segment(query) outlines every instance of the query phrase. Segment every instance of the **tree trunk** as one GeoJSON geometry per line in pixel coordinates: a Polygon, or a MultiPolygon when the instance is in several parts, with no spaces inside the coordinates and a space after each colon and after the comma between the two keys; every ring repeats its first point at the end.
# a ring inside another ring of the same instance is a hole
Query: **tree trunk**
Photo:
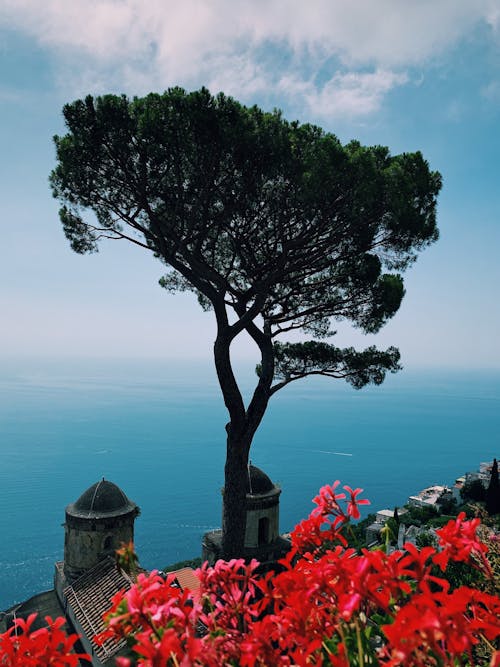
{"type": "Polygon", "coordinates": [[[249,443],[244,440],[235,438],[231,433],[230,425],[228,425],[227,447],[225,469],[225,484],[223,492],[222,541],[223,558],[227,559],[243,557],[246,522],[246,494],[248,470],[249,443]]]}
{"type": "Polygon", "coordinates": [[[258,330],[251,320],[245,327],[257,344],[261,352],[261,374],[247,410],[232,369],[230,354],[230,345],[236,333],[229,325],[223,304],[218,304],[215,308],[218,322],[218,333],[214,346],[214,359],[219,383],[230,419],[226,427],[227,437],[225,472],[225,484],[223,494],[222,531],[222,552],[225,560],[244,556],[244,544],[246,524],[246,494],[250,445],[267,407],[274,370],[274,359],[271,337],[258,330]]]}
{"type": "Polygon", "coordinates": [[[237,558],[244,556],[244,543],[246,524],[246,490],[248,486],[248,468],[250,447],[254,436],[265,412],[269,398],[268,392],[263,389],[259,382],[249,408],[246,414],[245,427],[242,433],[235,430],[231,422],[226,426],[227,434],[227,442],[225,472],[225,485],[223,495],[222,547],[224,559],[237,558]]]}

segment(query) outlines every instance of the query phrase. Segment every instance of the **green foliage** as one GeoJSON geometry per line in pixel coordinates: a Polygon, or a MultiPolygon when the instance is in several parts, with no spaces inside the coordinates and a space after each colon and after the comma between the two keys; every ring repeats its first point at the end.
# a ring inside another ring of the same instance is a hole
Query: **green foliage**
{"type": "Polygon", "coordinates": [[[412,524],[418,526],[426,525],[428,521],[432,518],[437,516],[438,512],[434,507],[419,507],[409,504],[404,507],[408,510],[408,513],[404,515],[404,523],[408,525],[412,524]]]}
{"type": "Polygon", "coordinates": [[[375,521],[376,515],[372,513],[363,519],[355,523],[349,523],[349,528],[346,532],[345,536],[349,546],[358,549],[366,547],[366,528],[375,521]]]}
{"type": "Polygon", "coordinates": [[[352,348],[341,349],[323,342],[310,341],[303,343],[274,343],[275,359],[275,377],[286,382],[307,375],[319,374],[336,378],[344,378],[358,390],[369,383],[379,384],[383,382],[386,371],[394,372],[400,369],[399,360],[399,351],[392,346],[386,351],[380,351],[372,346],[359,353],[352,348]]]}
{"type": "Polygon", "coordinates": [[[463,511],[468,519],[474,518],[474,517],[478,516],[478,509],[483,507],[472,502],[468,502],[461,505],[457,508],[457,514],[459,511],[463,511]]]}
{"type": "Polygon", "coordinates": [[[455,498],[451,497],[445,497],[439,501],[439,509],[441,513],[450,515],[452,514],[456,516],[457,502],[455,498]]]}
{"type": "Polygon", "coordinates": [[[398,538],[399,525],[393,517],[390,517],[385,524],[385,526],[389,532],[389,539],[391,543],[396,543],[398,538]]]}
{"type": "Polygon", "coordinates": [[[478,588],[480,584],[484,583],[485,579],[483,574],[478,570],[472,567],[469,563],[450,561],[443,575],[437,567],[434,573],[437,576],[443,576],[450,584],[452,589],[458,588],[461,586],[468,586],[472,588],[478,588]]]}
{"type": "MultiPolygon", "coordinates": [[[[404,293],[401,275],[382,272],[382,267],[403,269],[414,260],[417,251],[436,240],[435,202],[442,182],[439,173],[430,171],[420,153],[391,156],[386,147],[365,147],[354,141],[343,147],[336,137],[315,126],[283,120],[280,112],[265,113],[256,107],[248,108],[221,94],[214,98],[205,88],[189,94],[177,87],[163,93],[132,99],[110,95],[76,101],[63,107],[69,134],[55,138],[58,164],[50,176],[54,195],[63,203],[60,220],[75,252],[96,252],[101,237],[124,238],[148,248],[170,268],[162,283],[167,289],[196,291],[204,305],[212,305],[221,294],[238,314],[253,304],[275,330],[303,329],[321,337],[329,334],[329,318],[348,319],[368,333],[377,331],[398,309],[404,293]],[[81,216],[84,209],[94,210],[97,226],[81,216]]],[[[398,364],[393,354],[389,366],[398,364]]]]}
{"type": "Polygon", "coordinates": [[[490,515],[494,515],[500,513],[500,485],[498,471],[498,465],[496,457],[493,462],[489,484],[485,494],[486,509],[490,515]]]}
{"type": "Polygon", "coordinates": [[[471,481],[464,484],[460,491],[461,498],[468,501],[470,500],[478,502],[483,502],[485,499],[485,489],[480,479],[475,480],[471,481]]]}
{"type": "Polygon", "coordinates": [[[190,567],[196,569],[200,567],[202,563],[201,557],[196,557],[196,558],[180,561],[169,565],[162,569],[165,572],[169,572],[181,569],[186,567],[190,567]]]}
{"type": "Polygon", "coordinates": [[[425,531],[418,534],[415,539],[416,545],[419,549],[426,547],[435,547],[437,542],[435,535],[429,531],[425,531]]]}
{"type": "Polygon", "coordinates": [[[441,515],[439,516],[433,517],[429,519],[426,525],[435,528],[439,528],[447,524],[451,520],[452,520],[456,517],[452,515],[441,515]]]}

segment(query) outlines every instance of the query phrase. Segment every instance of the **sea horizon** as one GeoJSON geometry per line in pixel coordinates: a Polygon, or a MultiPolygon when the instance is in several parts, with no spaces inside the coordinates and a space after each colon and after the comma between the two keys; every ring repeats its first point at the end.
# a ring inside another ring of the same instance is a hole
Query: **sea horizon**
{"type": "MultiPolygon", "coordinates": [[[[114,481],[142,510],[136,522],[136,547],[143,567],[160,569],[168,564],[200,555],[202,533],[220,525],[226,413],[210,361],[92,359],[78,360],[23,359],[2,363],[0,374],[0,435],[3,446],[0,485],[2,551],[0,555],[0,611],[52,586],[53,562],[62,559],[64,508],[101,477],[114,481]]],[[[339,478],[343,484],[362,487],[372,503],[363,513],[404,505],[408,496],[433,483],[451,484],[457,476],[500,454],[500,369],[408,368],[387,378],[383,385],[357,391],[341,381],[318,378],[299,381],[279,392],[273,399],[252,447],[251,460],[281,486],[280,527],[284,533],[308,514],[318,488],[339,478]]],[[[236,362],[246,397],[255,379],[252,363],[236,362]]]]}

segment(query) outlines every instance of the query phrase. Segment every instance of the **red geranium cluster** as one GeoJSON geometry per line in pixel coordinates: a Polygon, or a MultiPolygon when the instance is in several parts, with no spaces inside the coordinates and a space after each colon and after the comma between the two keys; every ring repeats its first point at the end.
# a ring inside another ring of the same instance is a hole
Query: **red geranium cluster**
{"type": "MultiPolygon", "coordinates": [[[[173,587],[174,574],[165,580],[155,572],[139,575],[136,583],[128,592],[117,595],[107,616],[108,629],[99,639],[125,637],[137,655],[137,664],[143,667],[266,667],[311,666],[358,667],[376,665],[391,667],[453,667],[478,665],[473,652],[480,642],[489,648],[491,667],[500,667],[500,652],[494,650],[499,633],[500,599],[494,595],[464,586],[451,590],[448,582],[436,574],[451,560],[466,562],[491,577],[485,546],[476,536],[478,520],[466,521],[462,514],[439,531],[440,548],[425,547],[420,550],[408,543],[402,551],[364,550],[360,553],[347,546],[342,532],[351,517],[359,517],[358,506],[369,501],[357,499],[361,490],[344,487],[348,494],[336,493],[337,483],[322,488],[314,500],[316,507],[308,519],[300,523],[292,534],[292,548],[287,557],[280,561],[280,571],[259,575],[257,562],[246,563],[242,560],[218,561],[213,569],[206,564],[197,572],[201,585],[197,593],[173,587]],[[339,501],[348,503],[344,512],[339,501]]],[[[131,665],[129,658],[117,658],[116,664],[122,667],[131,665]]],[[[0,657],[3,644],[0,636],[0,657]]]]}
{"type": "Polygon", "coordinates": [[[53,619],[46,617],[47,627],[31,630],[37,614],[32,614],[25,620],[19,617],[6,633],[0,635],[0,666],[8,667],[78,667],[80,658],[91,659],[85,654],[77,654],[73,652],[73,647],[79,636],[74,635],[68,637],[61,627],[66,623],[64,618],[53,619]]]}

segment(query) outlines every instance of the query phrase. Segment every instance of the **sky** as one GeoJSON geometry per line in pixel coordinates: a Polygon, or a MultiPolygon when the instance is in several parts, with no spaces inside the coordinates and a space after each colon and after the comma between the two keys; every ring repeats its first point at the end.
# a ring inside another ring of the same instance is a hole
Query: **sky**
{"type": "MultiPolygon", "coordinates": [[[[192,294],[170,295],[158,286],[163,265],[143,251],[116,241],[103,244],[99,254],[80,256],[72,252],[63,234],[47,178],[56,161],[52,135],[64,133],[62,105],[87,94],[120,93],[140,95],[178,85],[190,90],[205,86],[215,93],[222,91],[249,105],[282,109],[286,118],[316,123],[346,142],[354,138],[367,145],[386,144],[393,153],[421,150],[432,168],[441,172],[444,184],[438,203],[439,242],[424,251],[405,276],[406,296],[399,312],[378,335],[365,336],[343,325],[333,342],[339,346],[397,345],[406,367],[500,368],[499,250],[500,246],[500,0],[310,0],[306,3],[293,0],[185,0],[179,3],[163,0],[0,0],[0,318],[0,358],[172,358],[210,359],[214,333],[213,316],[202,312],[192,294]]],[[[255,349],[244,340],[235,346],[235,358],[254,359],[255,349]]]]}

